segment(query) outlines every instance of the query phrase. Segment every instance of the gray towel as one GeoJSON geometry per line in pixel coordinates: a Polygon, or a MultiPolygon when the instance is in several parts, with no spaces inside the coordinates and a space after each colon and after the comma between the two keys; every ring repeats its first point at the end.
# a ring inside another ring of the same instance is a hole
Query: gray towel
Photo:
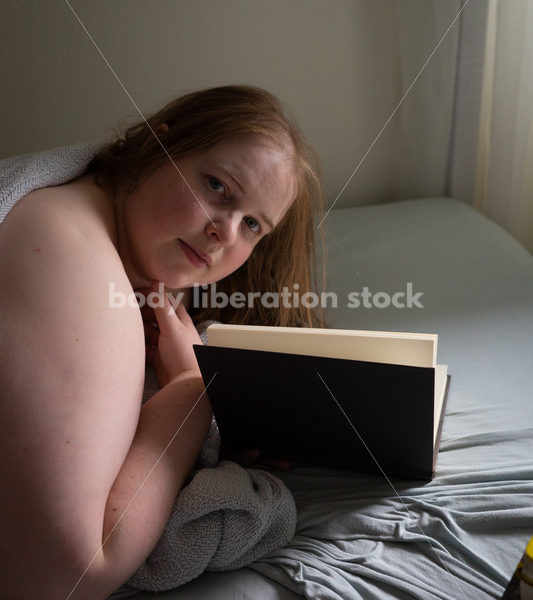
{"type": "Polygon", "coordinates": [[[176,500],[170,519],[162,536],[149,558],[127,583],[132,587],[144,590],[161,591],[182,585],[206,571],[221,571],[238,569],[287,544],[294,536],[296,520],[296,508],[291,494],[281,481],[266,471],[245,469],[230,461],[221,461],[216,468],[205,468],[198,471],[191,482],[181,491],[176,500]]]}
{"type": "MultiPolygon", "coordinates": [[[[296,522],[296,507],[291,493],[281,481],[268,472],[255,469],[245,469],[229,461],[222,461],[217,467],[220,438],[214,419],[210,431],[196,465],[198,469],[190,482],[180,492],[175,502],[171,516],[162,536],[151,555],[128,582],[130,586],[139,589],[158,591],[178,586],[193,579],[205,571],[216,571],[237,569],[288,543],[293,538],[296,522]]],[[[32,155],[25,155],[0,161],[0,224],[18,199],[36,189],[63,184],[81,175],[98,149],[97,144],[84,144],[70,147],[64,147],[32,155]]],[[[145,387],[155,386],[153,373],[147,373],[145,387]]],[[[205,344],[205,334],[200,325],[199,329],[205,344]]]]}
{"type": "Polygon", "coordinates": [[[83,173],[99,148],[97,144],[86,143],[73,146],[66,146],[34,154],[28,154],[4,159],[0,161],[0,222],[1,224],[9,211],[19,199],[36,189],[60,185],[78,177],[83,173]]]}

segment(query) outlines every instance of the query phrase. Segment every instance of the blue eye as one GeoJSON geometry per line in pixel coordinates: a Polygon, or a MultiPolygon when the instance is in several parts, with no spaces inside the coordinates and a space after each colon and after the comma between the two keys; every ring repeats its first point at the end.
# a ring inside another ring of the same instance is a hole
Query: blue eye
{"type": "Polygon", "coordinates": [[[215,177],[208,177],[208,182],[210,187],[216,192],[220,194],[225,196],[226,194],[225,186],[224,185],[220,180],[215,177]]]}
{"type": "Polygon", "coordinates": [[[254,218],[250,217],[244,217],[244,220],[246,224],[250,229],[251,231],[255,233],[259,232],[260,229],[259,224],[254,218]]]}

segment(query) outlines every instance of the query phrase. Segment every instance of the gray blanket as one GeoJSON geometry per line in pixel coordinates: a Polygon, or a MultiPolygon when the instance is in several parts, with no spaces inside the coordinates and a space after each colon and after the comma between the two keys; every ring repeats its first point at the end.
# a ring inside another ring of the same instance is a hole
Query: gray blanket
{"type": "Polygon", "coordinates": [[[67,146],[33,154],[28,154],[4,159],[0,161],[0,224],[4,220],[11,208],[25,195],[36,189],[60,185],[65,183],[81,175],[85,170],[97,151],[99,145],[87,143],[73,146],[67,146]]]}
{"type": "Polygon", "coordinates": [[[288,543],[293,538],[296,519],[296,510],[288,489],[273,475],[262,470],[245,469],[230,461],[221,461],[217,467],[200,469],[189,484],[178,495],[169,521],[162,537],[149,558],[128,582],[132,587],[148,590],[166,590],[184,583],[205,571],[220,571],[237,569],[288,543]]]}
{"type": "MultiPolygon", "coordinates": [[[[197,468],[187,486],[182,489],[175,502],[170,519],[162,536],[151,555],[128,582],[130,586],[139,589],[158,591],[178,586],[193,579],[205,571],[217,571],[237,569],[287,544],[294,535],[296,523],[296,509],[293,497],[285,485],[269,472],[253,469],[245,469],[229,461],[218,462],[219,434],[214,421],[197,463],[197,468]]],[[[81,175],[99,147],[93,143],[69,147],[64,147],[31,155],[25,155],[0,161],[0,224],[18,200],[35,189],[63,184],[81,175]]],[[[152,373],[147,373],[145,397],[149,397],[156,388],[152,373]]]]}

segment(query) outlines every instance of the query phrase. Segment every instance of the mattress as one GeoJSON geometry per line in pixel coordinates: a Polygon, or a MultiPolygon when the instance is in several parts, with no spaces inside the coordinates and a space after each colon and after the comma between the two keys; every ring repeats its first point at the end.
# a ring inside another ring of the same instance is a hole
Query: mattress
{"type": "Polygon", "coordinates": [[[286,600],[301,597],[329,600],[429,600],[482,600],[500,597],[533,531],[533,257],[499,227],[463,203],[445,197],[331,211],[326,221],[328,245],[328,289],[337,296],[337,307],[328,307],[330,327],[435,333],[439,335],[438,363],[447,364],[451,379],[435,475],[431,482],[298,465],[287,473],[276,473],[292,490],[298,507],[297,533],[291,544],[236,572],[203,575],[181,588],[158,594],[144,592],[134,596],[139,600],[211,600],[216,598],[286,600]],[[402,302],[390,301],[400,291],[402,302]]]}

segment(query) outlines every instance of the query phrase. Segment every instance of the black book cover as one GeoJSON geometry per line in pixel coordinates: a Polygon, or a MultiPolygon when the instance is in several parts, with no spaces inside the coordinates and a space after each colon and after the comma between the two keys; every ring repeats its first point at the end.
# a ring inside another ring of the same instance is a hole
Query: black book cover
{"type": "Polygon", "coordinates": [[[195,352],[219,428],[224,445],[235,450],[254,448],[271,455],[308,462],[380,473],[380,466],[387,475],[400,475],[431,480],[434,464],[433,442],[435,369],[428,368],[271,352],[195,345],[195,352]]]}

